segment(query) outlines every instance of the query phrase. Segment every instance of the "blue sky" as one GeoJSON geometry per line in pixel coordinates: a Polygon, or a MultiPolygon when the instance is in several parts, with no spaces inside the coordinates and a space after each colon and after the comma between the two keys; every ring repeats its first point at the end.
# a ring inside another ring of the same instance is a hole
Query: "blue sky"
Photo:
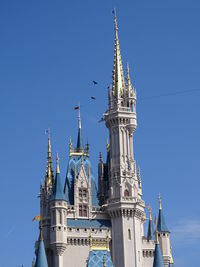
{"type": "Polygon", "coordinates": [[[170,229],[175,265],[177,267],[197,266],[199,254],[200,228],[200,214],[199,197],[200,193],[199,168],[200,127],[199,123],[200,107],[200,36],[199,32],[200,20],[200,2],[196,0],[171,0],[89,1],[17,0],[0,0],[0,7],[0,143],[1,189],[0,199],[1,207],[0,237],[1,267],[30,266],[34,255],[34,243],[38,235],[38,225],[30,220],[39,212],[39,201],[37,197],[41,180],[45,174],[47,150],[47,137],[44,133],[44,129],[51,127],[54,171],[56,151],[60,156],[60,168],[64,184],[68,158],[68,144],[70,135],[75,145],[77,134],[77,112],[72,109],[81,101],[82,122],[84,141],[88,136],[93,171],[97,179],[98,152],[102,152],[105,160],[105,147],[108,134],[104,124],[97,123],[107,106],[107,87],[111,82],[114,38],[112,10],[115,5],[117,10],[119,34],[121,51],[124,68],[129,62],[132,81],[137,91],[137,105],[138,127],[134,136],[134,151],[136,162],[140,165],[144,199],[147,204],[151,203],[154,215],[158,210],[158,192],[162,195],[165,218],[170,229]],[[91,80],[98,80],[98,85],[94,87],[91,80]],[[96,101],[89,100],[94,94],[96,101]]]}

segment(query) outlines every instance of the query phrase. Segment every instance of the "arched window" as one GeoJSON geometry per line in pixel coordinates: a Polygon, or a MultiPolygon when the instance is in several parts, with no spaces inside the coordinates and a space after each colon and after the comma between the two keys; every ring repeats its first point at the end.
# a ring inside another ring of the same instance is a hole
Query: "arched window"
{"type": "Polygon", "coordinates": [[[129,191],[126,189],[125,188],[124,195],[126,197],[130,196],[129,195],[129,191]]]}

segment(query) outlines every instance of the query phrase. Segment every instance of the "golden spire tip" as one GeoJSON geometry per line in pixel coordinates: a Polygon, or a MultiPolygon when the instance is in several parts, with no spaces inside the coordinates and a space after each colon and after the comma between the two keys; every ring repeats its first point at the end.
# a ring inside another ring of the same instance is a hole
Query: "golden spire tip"
{"type": "Polygon", "coordinates": [[[152,214],[151,216],[152,212],[152,207],[151,209],[150,203],[147,207],[149,212],[149,220],[152,220],[152,214]]]}
{"type": "Polygon", "coordinates": [[[57,174],[60,173],[59,162],[59,158],[58,153],[57,151],[56,161],[57,165],[56,163],[57,166],[56,167],[56,172],[57,174]]]}

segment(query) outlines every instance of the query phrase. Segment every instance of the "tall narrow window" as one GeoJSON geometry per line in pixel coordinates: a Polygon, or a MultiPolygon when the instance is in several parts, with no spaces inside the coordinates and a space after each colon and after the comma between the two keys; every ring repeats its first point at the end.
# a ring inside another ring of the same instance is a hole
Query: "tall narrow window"
{"type": "Polygon", "coordinates": [[[128,239],[131,240],[131,231],[132,230],[128,229],[128,239]]]}
{"type": "Polygon", "coordinates": [[[82,217],[87,217],[87,205],[81,204],[79,206],[79,216],[82,217]]]}

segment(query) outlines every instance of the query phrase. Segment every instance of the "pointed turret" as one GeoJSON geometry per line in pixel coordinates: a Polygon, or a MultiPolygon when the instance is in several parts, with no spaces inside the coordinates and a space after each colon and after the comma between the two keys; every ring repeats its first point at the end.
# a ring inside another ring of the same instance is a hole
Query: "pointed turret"
{"type": "MultiPolygon", "coordinates": [[[[157,240],[155,247],[154,261],[153,266],[154,267],[164,267],[163,258],[160,247],[158,240],[158,238],[156,238],[157,240]]],[[[157,237],[157,233],[156,231],[156,235],[157,237]]]]}
{"type": "Polygon", "coordinates": [[[113,95],[117,96],[115,97],[119,97],[123,94],[125,87],[124,78],[122,62],[121,57],[119,42],[118,33],[118,28],[117,23],[116,12],[115,10],[114,19],[115,38],[114,53],[114,59],[113,70],[112,83],[112,87],[113,95]]]}
{"type": "Polygon", "coordinates": [[[56,170],[56,176],[54,185],[53,190],[53,192],[51,196],[51,200],[66,200],[64,193],[61,179],[60,175],[59,160],[58,154],[57,152],[56,163],[57,161],[56,170]]]}
{"type": "Polygon", "coordinates": [[[154,260],[153,267],[164,267],[163,257],[161,251],[158,238],[158,233],[156,223],[156,216],[155,219],[155,247],[154,260]]]}
{"type": "Polygon", "coordinates": [[[78,131],[77,146],[77,150],[83,150],[83,143],[82,139],[81,126],[81,117],[80,112],[80,108],[79,106],[79,110],[78,125],[78,131]]]}
{"type": "Polygon", "coordinates": [[[50,129],[48,129],[48,148],[47,163],[46,171],[45,180],[45,187],[48,188],[53,186],[54,179],[53,174],[52,164],[51,151],[50,133],[50,129]]]}
{"type": "Polygon", "coordinates": [[[153,226],[151,212],[151,208],[149,204],[148,208],[149,214],[149,222],[147,234],[147,240],[149,241],[150,240],[154,240],[155,239],[153,226]]]}
{"type": "Polygon", "coordinates": [[[169,231],[165,222],[164,216],[162,210],[162,206],[160,192],[159,195],[159,210],[158,221],[157,228],[158,232],[165,232],[169,233],[169,231]]]}
{"type": "Polygon", "coordinates": [[[46,255],[45,248],[43,240],[42,226],[41,225],[40,233],[39,244],[36,257],[36,262],[34,266],[35,267],[48,267],[48,265],[46,255]]]}
{"type": "Polygon", "coordinates": [[[171,250],[170,237],[170,231],[169,231],[165,222],[165,221],[162,209],[161,197],[159,193],[159,213],[158,217],[157,230],[159,234],[159,241],[163,257],[163,259],[165,266],[169,266],[170,263],[172,258],[171,250]]]}

